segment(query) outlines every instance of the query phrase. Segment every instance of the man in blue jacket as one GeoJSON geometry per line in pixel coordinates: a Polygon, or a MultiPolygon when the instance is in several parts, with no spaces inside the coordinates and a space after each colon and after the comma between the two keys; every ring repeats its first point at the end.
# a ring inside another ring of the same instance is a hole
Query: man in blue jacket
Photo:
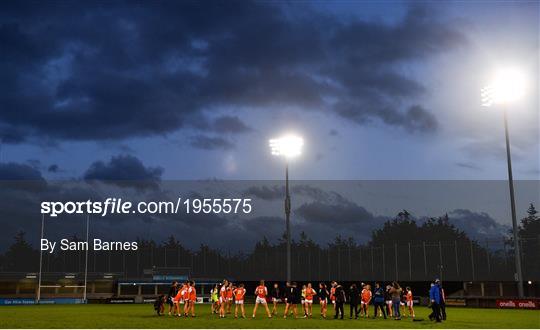
{"type": "Polygon", "coordinates": [[[437,323],[438,322],[441,322],[440,311],[441,296],[440,293],[439,285],[435,283],[431,283],[431,287],[429,293],[432,310],[432,312],[429,316],[430,321],[431,320],[435,319],[437,323]]]}

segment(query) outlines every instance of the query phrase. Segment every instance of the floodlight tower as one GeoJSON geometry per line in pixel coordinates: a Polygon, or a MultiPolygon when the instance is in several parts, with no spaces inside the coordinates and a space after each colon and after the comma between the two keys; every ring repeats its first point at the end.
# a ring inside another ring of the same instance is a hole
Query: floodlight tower
{"type": "Polygon", "coordinates": [[[285,205],[286,227],[286,248],[287,252],[286,259],[287,264],[286,269],[287,269],[286,280],[291,282],[291,242],[290,219],[291,203],[289,191],[289,177],[288,170],[289,160],[300,155],[302,150],[302,147],[304,143],[302,138],[294,135],[288,135],[280,138],[269,140],[272,155],[284,157],[286,161],[285,176],[285,205]]]}
{"type": "Polygon", "coordinates": [[[482,89],[481,93],[483,106],[488,107],[500,105],[504,106],[503,112],[505,135],[508,176],[513,233],[515,257],[515,266],[516,270],[515,277],[518,284],[518,294],[520,298],[524,297],[523,278],[521,260],[521,255],[518,230],[519,230],[516,217],[516,213],[513,180],[511,158],[507,112],[507,105],[516,101],[523,97],[525,90],[525,79],[522,73],[514,69],[505,69],[498,72],[491,83],[482,89]]]}

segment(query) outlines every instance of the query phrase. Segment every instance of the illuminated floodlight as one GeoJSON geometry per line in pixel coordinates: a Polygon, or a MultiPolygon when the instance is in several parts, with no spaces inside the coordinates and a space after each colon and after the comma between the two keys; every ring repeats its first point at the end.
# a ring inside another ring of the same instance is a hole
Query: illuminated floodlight
{"type": "MultiPolygon", "coordinates": [[[[507,68],[497,72],[494,76],[489,85],[482,89],[481,94],[481,100],[482,106],[489,107],[495,105],[507,105],[520,99],[524,96],[526,88],[526,79],[524,73],[512,68],[507,68]]],[[[518,284],[518,297],[524,298],[523,278],[521,262],[521,249],[519,243],[517,218],[515,210],[515,201],[511,159],[510,143],[507,114],[508,107],[505,107],[503,116],[504,122],[507,162],[510,199],[510,209],[511,209],[514,244],[515,268],[516,270],[515,277],[518,284]]]]}
{"type": "Polygon", "coordinates": [[[288,159],[298,156],[301,154],[304,142],[302,138],[294,135],[287,135],[280,138],[274,139],[269,139],[269,147],[270,145],[272,155],[282,156],[288,159]]]}
{"type": "Polygon", "coordinates": [[[507,68],[497,72],[490,84],[483,88],[481,92],[482,106],[489,107],[493,105],[513,103],[523,97],[526,87],[526,80],[523,73],[513,68],[507,68]]]}
{"type": "Polygon", "coordinates": [[[291,231],[290,224],[291,202],[289,191],[289,164],[288,160],[301,154],[304,143],[302,138],[293,134],[289,134],[278,138],[268,140],[272,155],[285,157],[287,160],[285,170],[285,201],[284,205],[286,228],[285,232],[286,234],[286,280],[290,283],[291,277],[291,231]]]}

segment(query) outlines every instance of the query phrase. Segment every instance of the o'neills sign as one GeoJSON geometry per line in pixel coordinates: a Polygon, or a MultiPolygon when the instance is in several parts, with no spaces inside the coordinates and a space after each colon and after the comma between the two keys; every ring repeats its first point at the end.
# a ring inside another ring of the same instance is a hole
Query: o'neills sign
{"type": "Polygon", "coordinates": [[[533,309],[538,309],[540,305],[540,301],[536,300],[497,300],[496,303],[498,308],[514,308],[533,309]]]}

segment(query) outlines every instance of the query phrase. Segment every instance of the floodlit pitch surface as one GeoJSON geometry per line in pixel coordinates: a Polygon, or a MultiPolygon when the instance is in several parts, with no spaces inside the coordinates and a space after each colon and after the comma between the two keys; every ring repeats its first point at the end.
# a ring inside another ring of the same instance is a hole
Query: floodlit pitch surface
{"type": "MultiPolygon", "coordinates": [[[[417,319],[424,320],[415,322],[405,317],[400,321],[377,319],[366,319],[350,320],[347,312],[345,320],[321,319],[317,313],[312,319],[283,319],[281,316],[269,320],[264,314],[264,309],[259,309],[256,319],[251,319],[252,305],[246,305],[247,319],[236,319],[231,315],[224,319],[220,319],[215,315],[210,315],[210,305],[197,305],[196,310],[198,314],[196,318],[180,318],[166,315],[159,317],[154,314],[152,305],[121,305],[91,304],[87,305],[53,305],[31,306],[0,306],[0,328],[540,328],[540,312],[536,310],[503,310],[499,309],[447,308],[448,320],[439,324],[429,321],[427,317],[430,311],[426,306],[417,306],[416,311],[417,319]]],[[[280,316],[283,312],[283,305],[280,305],[280,316]]]]}

